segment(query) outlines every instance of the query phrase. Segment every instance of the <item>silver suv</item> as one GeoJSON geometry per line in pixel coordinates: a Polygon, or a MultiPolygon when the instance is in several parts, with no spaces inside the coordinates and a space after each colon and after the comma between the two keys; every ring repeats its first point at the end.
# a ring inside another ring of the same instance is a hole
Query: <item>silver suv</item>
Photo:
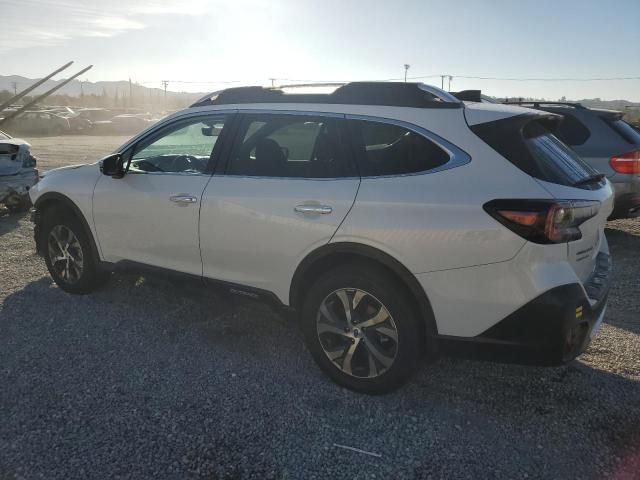
{"type": "Polygon", "coordinates": [[[581,156],[584,161],[600,172],[604,173],[613,185],[615,193],[615,205],[612,218],[624,218],[640,216],[640,132],[622,119],[624,113],[617,111],[585,107],[578,103],[552,102],[508,102],[562,115],[563,119],[558,125],[556,133],[581,156]]]}

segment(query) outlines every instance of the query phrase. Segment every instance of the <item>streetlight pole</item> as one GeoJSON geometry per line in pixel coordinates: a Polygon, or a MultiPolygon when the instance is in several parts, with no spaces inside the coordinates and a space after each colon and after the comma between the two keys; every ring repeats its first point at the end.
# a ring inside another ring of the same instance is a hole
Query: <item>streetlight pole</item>
{"type": "Polygon", "coordinates": [[[407,73],[410,66],[409,64],[404,64],[404,81],[406,84],[407,80],[407,73]]]}

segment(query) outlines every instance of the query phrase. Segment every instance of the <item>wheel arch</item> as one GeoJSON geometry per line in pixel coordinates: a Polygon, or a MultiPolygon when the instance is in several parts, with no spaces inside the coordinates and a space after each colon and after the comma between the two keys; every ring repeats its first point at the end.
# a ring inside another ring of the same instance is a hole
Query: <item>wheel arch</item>
{"type": "Polygon", "coordinates": [[[34,221],[36,229],[35,234],[36,247],[38,254],[43,252],[42,224],[44,212],[50,208],[59,206],[71,212],[80,222],[90,242],[92,253],[98,259],[100,258],[99,251],[92,231],[84,215],[75,202],[65,195],[57,192],[47,192],[42,195],[35,201],[34,206],[35,210],[34,221]]]}
{"type": "Polygon", "coordinates": [[[435,318],[431,304],[426,293],[414,275],[401,263],[390,255],[374,247],[362,244],[350,242],[337,242],[320,247],[307,255],[298,266],[292,278],[289,295],[289,305],[300,311],[306,285],[320,273],[334,266],[346,261],[361,261],[381,267],[392,274],[399,283],[407,288],[414,302],[425,328],[425,333],[428,341],[438,333],[435,318]]]}

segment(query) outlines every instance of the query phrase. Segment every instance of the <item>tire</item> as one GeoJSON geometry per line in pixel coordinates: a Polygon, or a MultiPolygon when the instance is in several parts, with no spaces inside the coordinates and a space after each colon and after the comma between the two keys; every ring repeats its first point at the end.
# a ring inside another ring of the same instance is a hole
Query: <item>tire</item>
{"type": "Polygon", "coordinates": [[[400,285],[383,270],[358,264],[340,266],[325,272],[309,288],[303,303],[301,323],[307,346],[319,367],[337,384],[356,391],[371,394],[385,393],[394,390],[407,381],[419,363],[424,343],[424,329],[411,300],[400,285]],[[350,308],[351,322],[347,321],[345,302],[350,308]]]}
{"type": "Polygon", "coordinates": [[[92,292],[107,281],[109,274],[100,268],[100,262],[93,250],[89,239],[82,224],[76,216],[63,208],[55,207],[43,211],[42,237],[43,253],[48,270],[55,283],[64,291],[73,294],[86,294],[92,292]]]}

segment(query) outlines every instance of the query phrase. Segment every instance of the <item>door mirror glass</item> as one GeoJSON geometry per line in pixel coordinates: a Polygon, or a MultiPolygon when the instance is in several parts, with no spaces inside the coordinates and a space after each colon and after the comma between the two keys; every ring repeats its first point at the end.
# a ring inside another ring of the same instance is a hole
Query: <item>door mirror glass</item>
{"type": "Polygon", "coordinates": [[[110,176],[114,178],[121,178],[124,176],[123,159],[121,154],[117,153],[108,156],[104,158],[100,161],[100,169],[103,174],[110,176]]]}

